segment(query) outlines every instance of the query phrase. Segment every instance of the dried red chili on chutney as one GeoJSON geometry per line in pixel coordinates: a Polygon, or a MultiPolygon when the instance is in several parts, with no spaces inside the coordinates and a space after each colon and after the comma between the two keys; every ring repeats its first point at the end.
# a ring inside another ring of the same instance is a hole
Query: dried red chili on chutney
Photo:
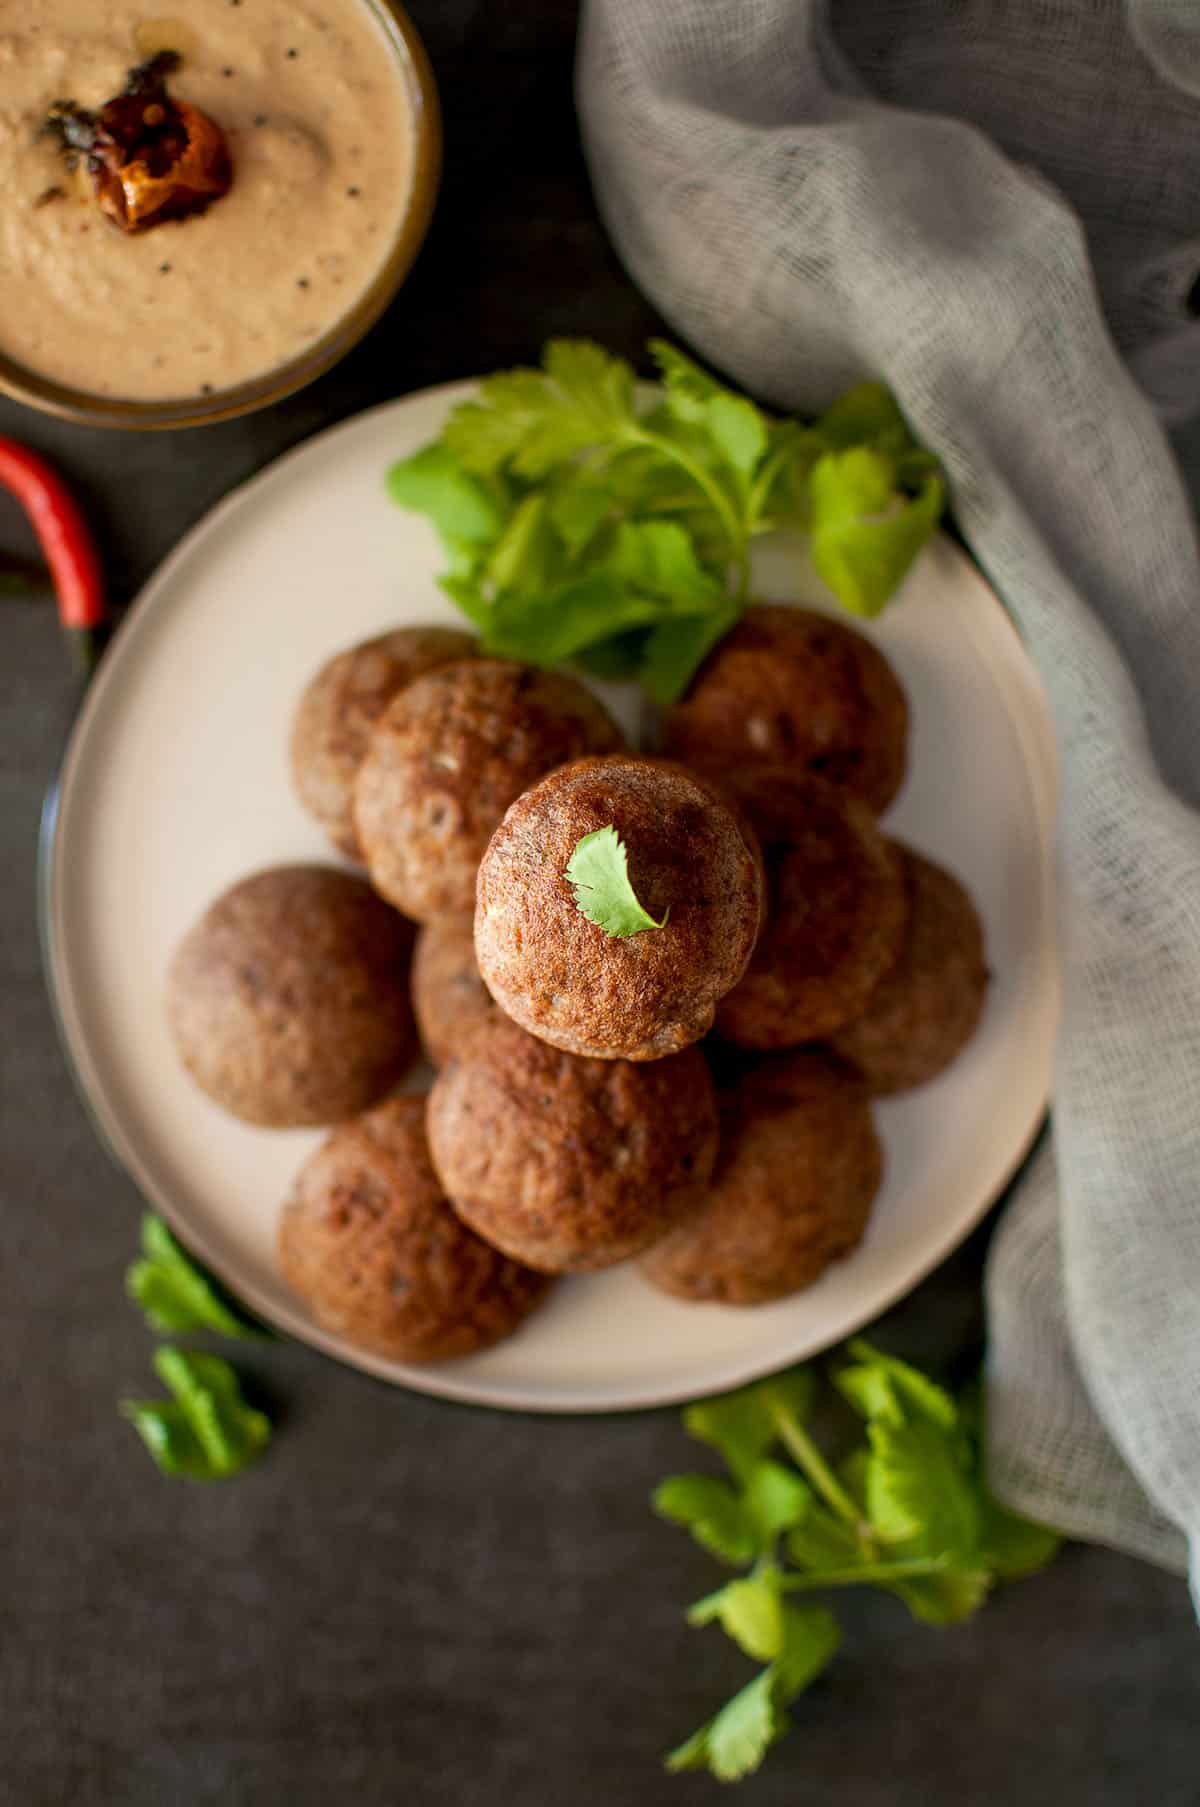
{"type": "Polygon", "coordinates": [[[188,103],[175,100],[167,91],[166,78],[181,61],[175,52],[165,50],[131,71],[124,91],[93,113],[71,101],[56,102],[47,119],[47,128],[59,137],[66,155],[84,159],[101,210],[125,232],[136,232],[201,211],[229,190],[232,180],[232,163],[222,130],[210,117],[188,103]]]}

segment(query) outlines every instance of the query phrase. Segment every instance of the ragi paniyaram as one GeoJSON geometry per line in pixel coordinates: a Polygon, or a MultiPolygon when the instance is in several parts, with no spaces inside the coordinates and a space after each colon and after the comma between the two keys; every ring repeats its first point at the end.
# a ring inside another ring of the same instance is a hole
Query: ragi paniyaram
{"type": "Polygon", "coordinates": [[[429,1141],[439,1179],[457,1214],[489,1243],[530,1266],[551,1272],[605,1268],[644,1250],[701,1202],[717,1151],[716,1105],[706,1063],[696,1049],[651,1064],[582,1059],[537,1040],[497,1013],[441,1071],[429,1096],[429,1141]]]}
{"type": "Polygon", "coordinates": [[[399,1080],[418,1054],[408,986],[413,929],[356,875],[324,866],[292,865],[266,869],[235,884],[218,898],[182,941],[170,965],[167,984],[167,1018],[180,1058],[200,1086],[223,1108],[249,1122],[271,1127],[333,1123],[373,1104],[399,1080]]]}
{"type": "Polygon", "coordinates": [[[418,921],[473,909],[476,871],[490,837],[511,803],[551,769],[589,752],[611,752],[623,744],[623,736],[601,703],[572,676],[493,658],[443,666],[402,689],[376,723],[355,784],[355,825],[373,883],[383,896],[418,921]]]}
{"type": "Polygon", "coordinates": [[[445,1200],[430,1161],[425,1132],[425,1100],[399,1096],[338,1127],[300,1169],[278,1228],[280,1265],[286,1279],[307,1302],[321,1325],[376,1353],[399,1360],[423,1361],[463,1356],[508,1337],[543,1298],[550,1281],[498,1253],[456,1218],[445,1200]]]}
{"type": "Polygon", "coordinates": [[[718,1002],[740,980],[759,934],[763,905],[762,863],[753,833],[712,782],[672,762],[625,756],[577,761],[550,774],[512,804],[492,838],[479,871],[475,924],[476,951],[482,978],[501,1007],[531,1033],[575,1054],[643,1061],[674,1053],[702,1037],[710,1029],[718,1002]],[[660,926],[619,939],[582,913],[566,871],[581,838],[614,826],[627,853],[628,871],[638,901],[660,926]]]}

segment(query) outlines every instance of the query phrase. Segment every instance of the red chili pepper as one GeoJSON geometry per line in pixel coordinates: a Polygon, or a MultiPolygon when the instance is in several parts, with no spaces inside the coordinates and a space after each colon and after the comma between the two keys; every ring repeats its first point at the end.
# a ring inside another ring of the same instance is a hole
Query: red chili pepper
{"type": "Polygon", "coordinates": [[[62,626],[73,631],[82,631],[88,638],[107,621],[101,566],[97,550],[81,511],[60,475],[39,454],[11,439],[0,437],[0,484],[20,501],[37,537],[53,581],[62,626]]]}

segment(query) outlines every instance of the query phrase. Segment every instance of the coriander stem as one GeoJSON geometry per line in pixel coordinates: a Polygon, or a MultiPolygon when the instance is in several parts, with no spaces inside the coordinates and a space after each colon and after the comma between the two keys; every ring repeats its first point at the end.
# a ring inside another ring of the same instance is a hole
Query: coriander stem
{"type": "Polygon", "coordinates": [[[793,1592],[815,1591],[828,1586],[880,1583],[924,1577],[944,1572],[948,1565],[946,1557],[917,1558],[861,1565],[857,1567],[809,1574],[789,1574],[779,1581],[780,1589],[793,1592]]]}
{"type": "Polygon", "coordinates": [[[793,448],[785,442],[766,458],[751,489],[748,506],[748,512],[751,522],[757,523],[761,517],[761,510],[777,474],[793,448]]]}
{"type": "Polygon", "coordinates": [[[730,558],[737,562],[739,569],[739,600],[744,596],[748,587],[748,561],[746,549],[746,534],[724,492],[702,465],[668,439],[638,425],[633,431],[634,438],[676,462],[692,479],[703,492],[720,518],[727,534],[730,558]]]}
{"type": "Polygon", "coordinates": [[[862,1515],[854,1501],[839,1481],[802,1425],[789,1413],[776,1407],[773,1414],[780,1439],[798,1465],[832,1510],[858,1533],[862,1523],[862,1515]]]}
{"type": "Polygon", "coordinates": [[[747,546],[743,545],[737,559],[738,580],[735,601],[742,606],[748,599],[750,584],[750,568],[749,555],[747,546]]]}

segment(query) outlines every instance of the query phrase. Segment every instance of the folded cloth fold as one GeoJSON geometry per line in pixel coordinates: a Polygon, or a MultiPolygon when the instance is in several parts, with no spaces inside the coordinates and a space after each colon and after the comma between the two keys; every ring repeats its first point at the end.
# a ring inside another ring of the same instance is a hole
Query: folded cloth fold
{"type": "Polygon", "coordinates": [[[586,0],[578,73],[579,112],[600,208],[627,267],[675,327],[717,366],[770,402],[812,409],[864,374],[883,377],[949,472],[956,515],[975,555],[1013,613],[1050,695],[1060,756],[1060,924],[1064,993],[1051,1143],[1032,1165],[998,1232],[988,1272],[992,1469],[998,1492],[1030,1515],[1163,1562],[1200,1561],[1200,815],[1200,573],[1192,515],[1148,391],[1180,419],[1200,404],[1200,323],[1188,312],[1200,264],[1194,200],[1200,175],[1200,106],[1185,55],[1170,86],[1160,46],[1200,45],[1200,33],[1172,32],[1169,0],[1081,7],[1024,0],[1002,9],[925,0],[846,0],[837,10],[838,41],[818,0],[586,0]],[[1080,216],[1058,187],[1079,170],[1096,264],[1080,216]],[[1143,387],[1114,347],[1111,324],[1143,387]]]}

